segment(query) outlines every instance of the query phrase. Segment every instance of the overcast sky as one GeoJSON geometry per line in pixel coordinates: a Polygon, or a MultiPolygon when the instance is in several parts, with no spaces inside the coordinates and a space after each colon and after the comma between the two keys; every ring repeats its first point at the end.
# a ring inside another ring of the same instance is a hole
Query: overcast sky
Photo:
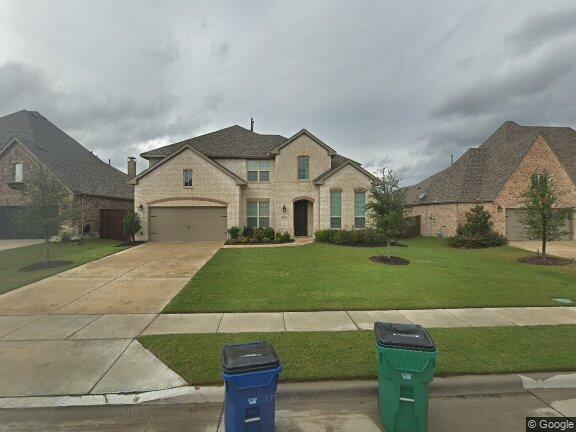
{"type": "MultiPolygon", "coordinates": [[[[2,0],[0,4],[0,116],[22,109],[37,110],[105,160],[112,159],[114,166],[126,170],[126,156],[235,124],[249,128],[251,115],[255,118],[257,132],[291,135],[304,127],[344,155],[363,163],[369,169],[386,166],[395,170],[406,186],[450,165],[450,153],[458,157],[468,148],[477,146],[506,119],[528,124],[576,126],[576,3],[572,1],[480,1],[412,1],[406,0],[384,1],[210,1],[54,0],[50,1],[2,0]]],[[[139,170],[146,168],[140,159],[139,170]]]]}

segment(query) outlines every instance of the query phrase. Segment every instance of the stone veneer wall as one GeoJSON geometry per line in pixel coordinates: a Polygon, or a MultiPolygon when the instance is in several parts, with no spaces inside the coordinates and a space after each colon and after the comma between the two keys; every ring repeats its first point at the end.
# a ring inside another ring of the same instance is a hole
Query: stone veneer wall
{"type": "Polygon", "coordinates": [[[83,232],[83,227],[88,224],[93,231],[100,232],[100,209],[111,209],[132,210],[134,206],[133,200],[120,199],[94,196],[85,196],[75,195],[72,202],[73,214],[71,221],[67,224],[69,229],[71,229],[78,233],[83,232]]]}
{"type": "Polygon", "coordinates": [[[3,154],[0,160],[0,206],[23,206],[26,202],[26,198],[23,192],[28,189],[14,188],[7,184],[12,182],[13,174],[13,165],[16,163],[23,163],[23,168],[24,182],[29,184],[30,180],[39,172],[41,166],[35,158],[23,147],[19,144],[15,144],[3,154]]]}
{"type": "MultiPolygon", "coordinates": [[[[494,202],[480,203],[490,212],[495,231],[506,235],[506,209],[522,208],[522,193],[530,186],[532,173],[547,174],[552,178],[561,194],[558,207],[576,207],[576,186],[548,144],[543,138],[539,137],[534,143],[518,167],[507,181],[494,202]]],[[[454,203],[452,204],[431,204],[414,206],[411,210],[411,215],[421,215],[421,233],[426,236],[435,235],[438,231],[444,236],[450,236],[455,234],[457,225],[465,220],[465,213],[477,203],[454,203]]]]}

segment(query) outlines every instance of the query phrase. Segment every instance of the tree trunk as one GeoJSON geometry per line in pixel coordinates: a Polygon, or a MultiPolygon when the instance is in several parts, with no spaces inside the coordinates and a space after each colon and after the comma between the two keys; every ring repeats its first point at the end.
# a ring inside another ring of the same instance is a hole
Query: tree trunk
{"type": "Polygon", "coordinates": [[[546,254],[547,240],[545,235],[542,240],[542,257],[545,258],[546,258],[546,254]]]}
{"type": "Polygon", "coordinates": [[[387,244],[388,254],[388,258],[392,257],[391,256],[390,241],[391,240],[387,239],[387,244]]]}
{"type": "Polygon", "coordinates": [[[48,262],[50,261],[50,256],[49,243],[49,239],[48,232],[46,232],[45,241],[45,261],[48,262]]]}

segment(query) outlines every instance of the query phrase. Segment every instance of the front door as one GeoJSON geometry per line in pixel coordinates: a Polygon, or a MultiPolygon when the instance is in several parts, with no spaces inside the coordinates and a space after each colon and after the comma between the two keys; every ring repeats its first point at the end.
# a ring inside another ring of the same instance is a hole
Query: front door
{"type": "Polygon", "coordinates": [[[294,201],[294,236],[308,236],[308,201],[304,200],[294,201]]]}

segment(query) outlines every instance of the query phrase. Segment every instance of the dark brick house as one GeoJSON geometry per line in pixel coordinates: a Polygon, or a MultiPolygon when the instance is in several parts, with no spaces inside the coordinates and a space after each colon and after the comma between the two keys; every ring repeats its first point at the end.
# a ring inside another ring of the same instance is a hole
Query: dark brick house
{"type": "Polygon", "coordinates": [[[104,237],[119,238],[117,222],[126,211],[133,208],[133,188],[128,184],[129,176],[99,159],[80,144],[37,112],[23,110],[0,118],[0,238],[37,237],[38,233],[32,228],[24,232],[15,225],[13,219],[19,208],[26,204],[27,191],[34,176],[42,167],[50,172],[64,187],[70,193],[69,197],[74,217],[64,225],[75,232],[97,231],[104,237]]]}

